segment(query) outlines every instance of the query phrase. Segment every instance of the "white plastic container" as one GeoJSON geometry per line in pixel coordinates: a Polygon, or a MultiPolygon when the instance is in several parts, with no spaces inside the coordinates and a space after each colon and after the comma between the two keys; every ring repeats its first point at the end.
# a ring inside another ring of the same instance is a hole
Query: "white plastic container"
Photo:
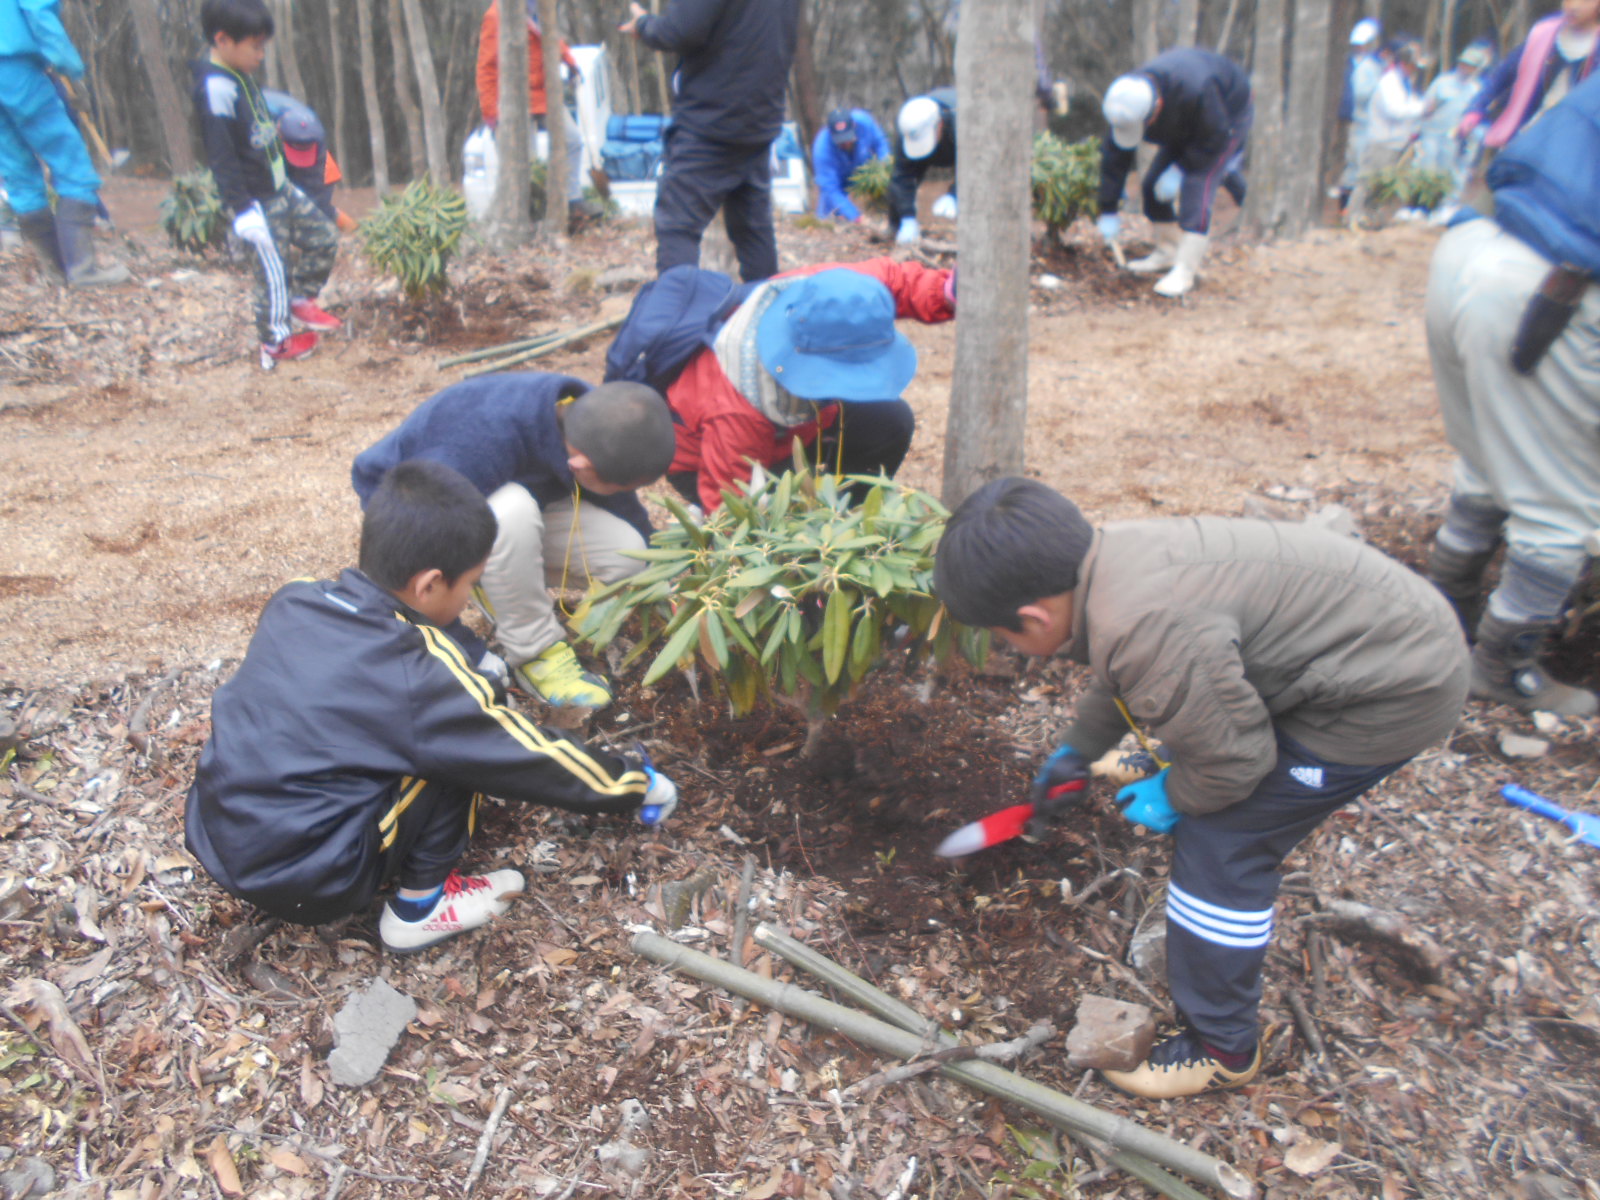
{"type": "Polygon", "coordinates": [[[473,221],[484,221],[492,204],[498,169],[498,157],[493,130],[483,124],[467,138],[463,150],[463,164],[464,170],[462,187],[469,217],[473,221]]]}

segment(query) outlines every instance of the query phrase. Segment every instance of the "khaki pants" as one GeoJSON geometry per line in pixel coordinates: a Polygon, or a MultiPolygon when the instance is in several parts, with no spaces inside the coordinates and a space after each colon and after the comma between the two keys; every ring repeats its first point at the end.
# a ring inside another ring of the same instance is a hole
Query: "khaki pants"
{"type": "Polygon", "coordinates": [[[645,562],[624,556],[620,551],[645,547],[644,539],[633,526],[590,501],[576,506],[567,499],[542,508],[524,487],[514,483],[504,485],[487,498],[499,526],[480,585],[508,665],[518,666],[534,658],[565,637],[549,587],[583,590],[593,581],[610,584],[643,570],[645,562]]]}
{"type": "Polygon", "coordinates": [[[1490,219],[1477,219],[1454,228],[1443,236],[1433,256],[1426,302],[1427,338],[1446,436],[1457,453],[1453,494],[1481,507],[1492,506],[1508,513],[1504,533],[1512,559],[1575,582],[1585,564],[1584,536],[1600,526],[1600,288],[1590,286],[1573,318],[1529,377],[1517,373],[1510,363],[1510,349],[1527,303],[1552,265],[1490,219]]]}

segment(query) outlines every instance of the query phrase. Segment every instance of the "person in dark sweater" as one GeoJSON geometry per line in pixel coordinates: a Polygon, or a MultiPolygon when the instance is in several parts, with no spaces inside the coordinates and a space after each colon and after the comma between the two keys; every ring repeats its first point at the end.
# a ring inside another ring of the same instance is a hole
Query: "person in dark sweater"
{"type": "Polygon", "coordinates": [[[224,206],[233,213],[233,233],[252,248],[255,279],[254,307],[262,369],[271,369],[280,361],[303,358],[314,352],[319,331],[337,330],[343,323],[314,303],[334,265],[338,235],[335,223],[289,179],[281,138],[261,89],[250,77],[264,59],[266,44],[274,32],[274,21],[263,0],[205,0],[201,10],[202,30],[210,50],[208,57],[193,63],[195,105],[200,118],[208,162],[224,206]],[[306,327],[296,334],[291,321],[306,327]]]}
{"type": "MultiPolygon", "coordinates": [[[[365,508],[392,466],[410,459],[442,462],[464,475],[487,500],[498,525],[479,590],[514,681],[550,705],[601,708],[612,700],[606,680],[583,669],[565,636],[548,587],[586,587],[591,581],[614,582],[641,571],[647,564],[627,554],[645,547],[653,530],[635,490],[662,478],[673,458],[675,441],[672,417],[660,393],[637,383],[615,382],[591,390],[583,380],[552,374],[521,372],[486,375],[450,386],[422,403],[397,428],[355,458],[351,480],[365,508]]],[[[459,622],[449,630],[475,662],[497,669],[481,641],[459,622]]]]}
{"type": "Polygon", "coordinates": [[[680,264],[697,265],[702,234],[721,206],[745,283],[775,275],[778,263],[772,207],[770,146],[781,130],[788,77],[796,45],[798,0],[670,0],[663,12],[653,16],[637,3],[631,3],[631,19],[619,28],[654,49],[678,54],[672,120],[666,134],[664,163],[655,208],[658,274],[680,264]]]}
{"type": "MultiPolygon", "coordinates": [[[[899,111],[889,191],[889,228],[897,243],[912,244],[920,239],[917,203],[918,191],[928,171],[934,167],[954,168],[956,163],[956,89],[946,86],[908,100],[899,111]]],[[[953,219],[956,215],[956,189],[953,183],[950,191],[934,203],[933,215],[953,219]]]]}
{"type": "Polygon", "coordinates": [[[1207,248],[1215,194],[1222,187],[1241,205],[1247,189],[1239,167],[1253,120],[1253,100],[1248,74],[1238,64],[1211,51],[1183,47],[1165,52],[1132,73],[1116,80],[1107,91],[1102,111],[1111,127],[1103,140],[1098,230],[1109,243],[1120,233],[1119,204],[1141,140],[1160,147],[1142,179],[1143,212],[1154,223],[1157,246],[1151,255],[1127,264],[1135,272],[1167,271],[1154,290],[1163,296],[1178,297],[1192,289],[1207,248]],[[1172,166],[1181,172],[1176,213],[1159,182],[1172,166]]]}
{"type": "Polygon", "coordinates": [[[639,755],[608,753],[538,726],[496,700],[491,682],[478,673],[442,629],[459,618],[495,537],[495,517],[474,484],[441,463],[414,460],[390,470],[370,499],[362,526],[358,567],[332,580],[292,582],[268,601],[241,667],[215,694],[211,727],[185,807],[186,845],[210,875],[230,893],[288,922],[321,925],[365,908],[386,884],[398,887],[379,919],[380,939],[395,953],[419,951],[503,914],[507,896],[523,891],[524,878],[512,869],[465,877],[455,870],[471,836],[481,794],[587,812],[633,812],[650,825],[664,819],[676,805],[676,787],[639,755]]]}

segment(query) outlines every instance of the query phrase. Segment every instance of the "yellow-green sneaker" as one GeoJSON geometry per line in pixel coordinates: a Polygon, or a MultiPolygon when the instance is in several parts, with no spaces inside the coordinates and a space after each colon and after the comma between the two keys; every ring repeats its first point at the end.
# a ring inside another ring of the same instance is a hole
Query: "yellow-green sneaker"
{"type": "Polygon", "coordinates": [[[534,659],[511,668],[513,679],[516,684],[551,706],[603,708],[611,702],[612,694],[604,679],[583,669],[570,645],[565,642],[556,642],[534,659]]]}

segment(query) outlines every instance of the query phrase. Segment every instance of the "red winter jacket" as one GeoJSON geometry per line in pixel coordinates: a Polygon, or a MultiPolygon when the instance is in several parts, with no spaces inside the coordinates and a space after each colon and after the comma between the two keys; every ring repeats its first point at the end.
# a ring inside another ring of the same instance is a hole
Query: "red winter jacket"
{"type": "MultiPolygon", "coordinates": [[[[708,513],[720,504],[723,487],[750,479],[750,459],[769,466],[789,463],[795,437],[808,446],[836,419],[838,402],[820,404],[817,419],[794,428],[779,427],[761,413],[730,382],[711,347],[706,347],[693,357],[666,394],[676,420],[676,449],[670,472],[696,471],[701,507],[708,513]]],[[[832,263],[810,266],[781,274],[777,279],[801,276],[843,267],[879,278],[895,297],[897,318],[912,318],[928,325],[952,319],[956,312],[946,296],[946,283],[951,273],[885,257],[854,263],[832,263]]]]}

